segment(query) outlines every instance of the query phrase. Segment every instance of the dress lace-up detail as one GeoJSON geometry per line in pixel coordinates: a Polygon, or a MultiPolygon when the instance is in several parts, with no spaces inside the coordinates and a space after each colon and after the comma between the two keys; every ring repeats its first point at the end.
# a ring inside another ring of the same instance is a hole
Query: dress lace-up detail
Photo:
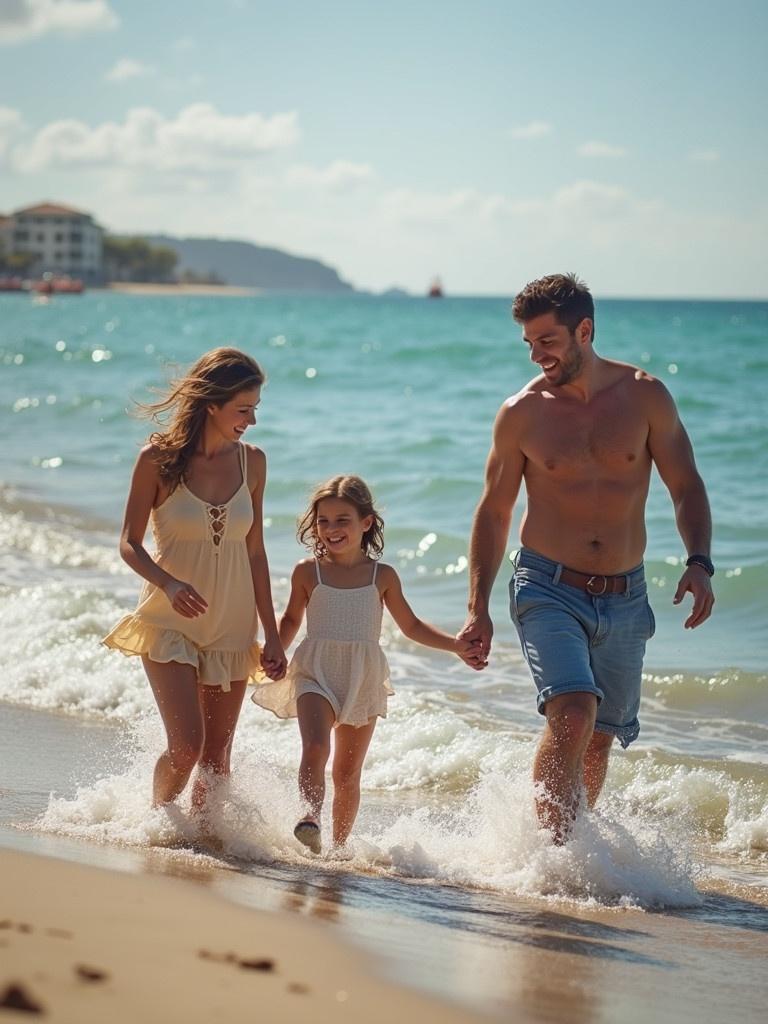
{"type": "Polygon", "coordinates": [[[239,449],[241,485],[227,503],[212,505],[199,498],[182,483],[163,503],[152,511],[152,524],[156,547],[155,561],[173,577],[190,582],[209,603],[206,612],[190,620],[174,610],[161,589],[146,581],[136,611],[122,618],[103,642],[127,655],[145,655],[155,662],[189,664],[196,668],[199,682],[229,691],[233,680],[261,677],[254,589],[246,542],[253,520],[252,498],[247,485],[245,447],[239,449]]]}
{"type": "Polygon", "coordinates": [[[228,512],[228,505],[217,506],[206,504],[206,508],[209,530],[212,541],[215,547],[219,547],[226,531],[228,512]]]}

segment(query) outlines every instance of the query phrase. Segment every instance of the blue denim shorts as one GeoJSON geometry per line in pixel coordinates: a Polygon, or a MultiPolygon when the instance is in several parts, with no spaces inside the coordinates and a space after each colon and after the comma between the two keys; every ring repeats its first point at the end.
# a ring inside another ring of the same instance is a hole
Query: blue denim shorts
{"type": "Polygon", "coordinates": [[[642,666],[646,643],[655,632],[655,620],[647,598],[647,589],[642,564],[627,573],[628,586],[624,593],[595,596],[558,580],[564,566],[524,547],[517,555],[514,574],[510,584],[510,611],[519,635],[523,652],[538,690],[538,711],[544,715],[546,702],[569,691],[593,693],[599,702],[595,730],[616,736],[625,748],[638,737],[640,727],[637,716],[640,702],[642,666]]]}

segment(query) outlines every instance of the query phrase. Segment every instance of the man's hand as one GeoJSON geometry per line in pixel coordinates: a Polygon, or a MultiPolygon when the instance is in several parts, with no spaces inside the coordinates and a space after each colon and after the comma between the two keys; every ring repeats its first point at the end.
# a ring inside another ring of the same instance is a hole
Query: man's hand
{"type": "Polygon", "coordinates": [[[674,604],[679,604],[688,591],[693,595],[693,607],[691,613],[684,623],[684,628],[689,629],[695,628],[706,620],[711,614],[715,600],[709,575],[704,568],[692,563],[685,571],[679,582],[673,601],[674,604]]]}
{"type": "Polygon", "coordinates": [[[467,662],[472,667],[479,671],[487,666],[493,633],[493,624],[488,612],[481,613],[470,613],[464,627],[458,635],[458,639],[468,641],[474,645],[475,652],[467,662]]]}

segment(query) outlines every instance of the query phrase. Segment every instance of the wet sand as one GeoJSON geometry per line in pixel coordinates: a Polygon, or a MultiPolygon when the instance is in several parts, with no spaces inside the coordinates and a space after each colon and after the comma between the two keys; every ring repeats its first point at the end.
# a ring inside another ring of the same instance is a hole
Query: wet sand
{"type": "Polygon", "coordinates": [[[510,894],[353,871],[321,861],[250,863],[198,850],[170,850],[98,844],[16,828],[14,822],[30,822],[47,802],[47,789],[66,794],[128,757],[118,728],[0,705],[0,819],[0,924],[0,989],[17,982],[48,1008],[52,1019],[86,1021],[114,1013],[117,1021],[172,1013],[165,988],[190,996],[190,1013],[211,1014],[214,997],[230,1016],[253,1006],[272,1007],[270,1021],[311,1013],[343,1019],[342,1012],[381,1021],[401,1012],[425,1020],[501,1019],[580,1022],[761,1020],[768,997],[768,911],[745,884],[711,885],[702,907],[670,912],[651,912],[525,899],[510,894]],[[242,966],[239,960],[272,959],[274,970],[242,966]],[[78,965],[109,973],[109,979],[89,979],[78,972],[78,965]]]}

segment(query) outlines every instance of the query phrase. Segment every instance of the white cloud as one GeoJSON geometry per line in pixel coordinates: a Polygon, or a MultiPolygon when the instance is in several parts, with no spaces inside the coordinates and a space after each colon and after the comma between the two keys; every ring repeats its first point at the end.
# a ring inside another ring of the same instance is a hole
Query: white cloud
{"type": "Polygon", "coordinates": [[[223,115],[210,103],[197,103],[183,108],[175,118],[168,118],[152,108],[135,108],[129,111],[123,123],[105,122],[94,127],[74,119],[52,122],[39,131],[32,141],[16,147],[12,153],[15,169],[25,172],[38,171],[51,166],[82,165],[112,165],[165,170],[218,168],[292,145],[299,138],[296,112],[279,113],[267,118],[259,113],[223,115]]]}
{"type": "Polygon", "coordinates": [[[119,18],[106,0],[1,0],[0,5],[0,43],[18,43],[50,33],[77,35],[90,32],[116,29],[119,24],[119,18]]]}
{"type": "Polygon", "coordinates": [[[549,123],[542,121],[533,121],[524,125],[518,126],[511,130],[511,136],[516,139],[531,139],[543,137],[551,133],[553,127],[549,123]]]}
{"type": "Polygon", "coordinates": [[[296,165],[288,169],[286,179],[289,184],[303,186],[316,187],[336,192],[347,192],[369,182],[373,177],[373,171],[370,165],[354,163],[346,160],[336,160],[323,169],[305,165],[296,165]]]}
{"type": "Polygon", "coordinates": [[[20,112],[10,107],[0,106],[0,132],[9,134],[21,126],[23,122],[22,116],[20,112]]]}
{"type": "Polygon", "coordinates": [[[130,79],[147,76],[153,74],[153,69],[140,61],[130,58],[120,58],[104,76],[106,81],[115,82],[122,82],[130,79]]]}
{"type": "Polygon", "coordinates": [[[23,129],[23,118],[19,111],[9,107],[0,106],[0,159],[4,158],[6,152],[9,148],[14,138],[23,129]]]}
{"type": "Polygon", "coordinates": [[[628,151],[623,147],[604,142],[594,141],[590,141],[581,145],[578,149],[578,155],[591,158],[608,158],[613,159],[626,157],[628,151]]]}
{"type": "Polygon", "coordinates": [[[689,158],[693,161],[698,162],[711,163],[719,161],[720,157],[720,153],[716,150],[710,149],[695,150],[689,154],[689,158]]]}

